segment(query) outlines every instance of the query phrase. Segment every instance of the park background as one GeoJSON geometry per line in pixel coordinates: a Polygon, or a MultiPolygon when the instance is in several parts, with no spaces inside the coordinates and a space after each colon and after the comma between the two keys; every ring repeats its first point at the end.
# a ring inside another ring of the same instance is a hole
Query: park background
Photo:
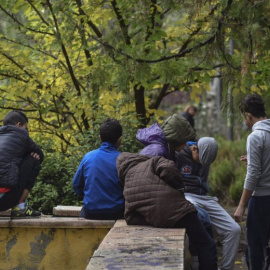
{"type": "Polygon", "coordinates": [[[237,205],[241,194],[246,170],[245,165],[240,163],[239,157],[245,153],[245,142],[249,132],[244,127],[238,111],[239,101],[249,93],[256,93],[262,96],[266,104],[266,111],[270,110],[269,85],[270,4],[265,0],[222,0],[216,1],[196,0],[0,0],[0,121],[2,122],[4,115],[12,109],[23,110],[29,118],[29,134],[44,150],[45,158],[39,177],[30,197],[33,207],[39,209],[45,214],[51,214],[53,207],[57,205],[82,205],[72,190],[72,179],[81,159],[85,153],[100,146],[100,141],[98,136],[100,123],[107,117],[116,118],[120,120],[124,130],[120,151],[137,152],[143,147],[135,138],[137,129],[148,126],[157,121],[161,123],[166,117],[174,113],[181,113],[187,104],[194,104],[199,109],[194,123],[198,136],[214,136],[220,145],[217,159],[211,168],[210,179],[211,194],[217,196],[223,205],[237,205]]]}

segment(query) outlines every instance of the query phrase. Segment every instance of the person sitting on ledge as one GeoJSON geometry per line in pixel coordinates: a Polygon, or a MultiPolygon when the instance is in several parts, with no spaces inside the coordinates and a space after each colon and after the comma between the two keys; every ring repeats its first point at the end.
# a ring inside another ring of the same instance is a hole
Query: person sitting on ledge
{"type": "Polygon", "coordinates": [[[4,126],[0,127],[0,207],[0,211],[4,211],[12,208],[11,213],[11,218],[22,218],[39,217],[42,212],[34,210],[28,203],[27,198],[33,186],[41,168],[40,165],[42,163],[44,156],[42,151],[38,145],[29,137],[28,130],[28,119],[24,113],[18,110],[15,110],[8,113],[3,120],[4,126]]]}
{"type": "Polygon", "coordinates": [[[119,178],[124,187],[125,209],[125,219],[128,225],[150,225],[160,228],[185,228],[192,248],[199,257],[200,270],[217,270],[217,252],[215,243],[213,239],[208,233],[198,218],[196,209],[185,197],[183,191],[184,187],[180,173],[174,162],[161,156],[151,157],[138,154],[128,153],[121,153],[117,159],[117,167],[119,178]]]}
{"type": "Polygon", "coordinates": [[[116,166],[116,159],[120,153],[118,149],[121,143],[122,135],[122,127],[117,119],[111,119],[107,118],[100,126],[100,138],[102,142],[101,146],[99,148],[89,152],[84,156],[73,179],[73,187],[76,194],[81,198],[83,198],[83,206],[79,216],[87,219],[106,220],[114,219],[114,220],[123,218],[124,214],[124,205],[123,188],[118,178],[116,166]]]}

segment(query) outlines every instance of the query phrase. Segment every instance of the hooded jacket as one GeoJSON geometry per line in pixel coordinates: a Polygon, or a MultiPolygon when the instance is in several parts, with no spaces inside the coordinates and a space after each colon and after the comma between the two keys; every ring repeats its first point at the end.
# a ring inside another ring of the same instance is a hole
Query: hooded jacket
{"type": "Polygon", "coordinates": [[[33,152],[38,153],[40,157],[40,164],[43,160],[43,154],[39,146],[30,138],[27,130],[16,126],[10,125],[0,127],[0,187],[7,187],[12,188],[16,186],[18,182],[19,176],[19,166],[24,156],[33,152]]]}
{"type": "Polygon", "coordinates": [[[172,159],[169,152],[169,148],[165,135],[163,131],[160,127],[158,123],[154,123],[154,124],[147,128],[139,129],[137,132],[136,137],[141,143],[145,145],[145,146],[140,153],[142,155],[146,155],[154,157],[155,156],[162,156],[168,159],[172,159]]]}
{"type": "Polygon", "coordinates": [[[185,148],[177,154],[176,162],[177,160],[177,165],[183,178],[185,186],[185,192],[191,193],[199,195],[206,195],[209,191],[208,178],[210,169],[210,165],[213,163],[216,158],[218,150],[218,145],[214,138],[210,137],[203,137],[197,142],[198,148],[200,164],[193,160],[193,159],[191,150],[189,146],[185,146],[185,148]]]}
{"type": "Polygon", "coordinates": [[[180,220],[188,214],[196,211],[193,205],[185,199],[184,194],[181,190],[183,187],[181,176],[173,161],[164,158],[159,156],[155,157],[152,157],[129,153],[121,153],[117,159],[117,164],[118,176],[124,187],[125,207],[125,219],[128,225],[143,225],[147,224],[157,227],[173,227],[176,222],[180,220]]]}
{"type": "Polygon", "coordinates": [[[139,153],[143,155],[153,156],[162,156],[166,158],[174,160],[174,153],[175,149],[195,137],[195,133],[194,130],[189,123],[184,117],[179,114],[175,114],[170,116],[162,123],[161,127],[156,123],[149,127],[148,128],[140,129],[137,132],[136,138],[142,143],[147,146],[139,153]]]}
{"type": "Polygon", "coordinates": [[[255,123],[252,128],[252,133],[248,136],[247,141],[247,173],[244,186],[245,189],[253,191],[253,196],[266,196],[270,195],[270,133],[270,119],[266,119],[255,123]]]}

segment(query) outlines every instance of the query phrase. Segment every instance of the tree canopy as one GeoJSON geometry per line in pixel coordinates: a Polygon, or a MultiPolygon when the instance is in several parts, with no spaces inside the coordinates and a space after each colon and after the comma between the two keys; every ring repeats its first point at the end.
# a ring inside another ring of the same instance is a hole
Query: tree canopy
{"type": "Polygon", "coordinates": [[[91,129],[99,115],[106,115],[120,119],[131,114],[136,114],[142,126],[146,126],[151,117],[157,118],[166,114],[158,109],[163,97],[176,91],[190,91],[193,99],[198,100],[203,89],[208,89],[211,79],[216,76],[222,77],[225,88],[230,82],[234,95],[251,91],[260,93],[267,92],[269,84],[268,71],[270,67],[269,56],[270,6],[267,0],[222,0],[216,1],[186,0],[2,0],[0,4],[0,16],[1,20],[0,33],[0,89],[1,93],[0,114],[4,115],[10,109],[23,109],[33,121],[33,130],[57,138],[66,146],[77,143],[74,134],[82,133],[91,129]],[[230,41],[235,45],[230,51],[230,41]]]}

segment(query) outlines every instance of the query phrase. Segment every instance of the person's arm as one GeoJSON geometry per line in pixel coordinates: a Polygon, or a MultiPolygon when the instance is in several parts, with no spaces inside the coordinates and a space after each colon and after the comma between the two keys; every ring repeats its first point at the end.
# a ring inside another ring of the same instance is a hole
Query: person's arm
{"type": "Polygon", "coordinates": [[[40,147],[28,136],[27,137],[25,144],[25,148],[27,153],[28,153],[32,156],[40,161],[40,163],[42,163],[44,158],[44,155],[40,147]]]}
{"type": "Polygon", "coordinates": [[[75,192],[79,198],[83,198],[84,196],[84,191],[83,193],[85,183],[84,179],[83,170],[83,161],[82,161],[77,170],[74,177],[72,182],[73,184],[73,188],[75,192]]]}
{"type": "Polygon", "coordinates": [[[256,134],[252,134],[248,137],[247,142],[247,156],[243,156],[239,159],[244,162],[247,162],[247,174],[245,180],[244,187],[240,201],[238,206],[234,214],[234,217],[236,221],[240,222],[243,220],[243,216],[246,208],[248,204],[249,200],[252,195],[253,191],[255,190],[256,186],[261,174],[261,158],[263,145],[262,144],[260,136],[259,138],[256,134]]]}
{"type": "Polygon", "coordinates": [[[165,182],[174,188],[178,190],[184,190],[184,186],[182,178],[180,173],[174,162],[170,160],[163,158],[159,158],[161,157],[157,158],[156,171],[156,175],[157,175],[165,182]]]}
{"type": "Polygon", "coordinates": [[[125,213],[125,219],[128,225],[149,225],[145,219],[144,216],[139,213],[140,212],[134,211],[130,211],[126,210],[125,213]]]}
{"type": "Polygon", "coordinates": [[[243,216],[247,205],[248,205],[248,202],[253,192],[254,191],[252,191],[245,189],[244,189],[242,193],[242,195],[238,206],[234,214],[234,217],[235,221],[240,222],[243,220],[243,216]]]}

